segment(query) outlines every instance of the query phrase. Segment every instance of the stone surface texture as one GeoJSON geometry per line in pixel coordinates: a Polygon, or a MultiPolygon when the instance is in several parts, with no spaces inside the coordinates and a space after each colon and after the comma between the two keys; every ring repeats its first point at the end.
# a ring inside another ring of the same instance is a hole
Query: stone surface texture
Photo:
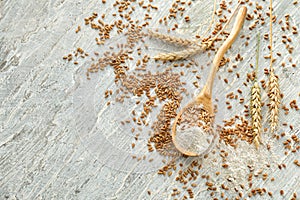
{"type": "MultiPolygon", "coordinates": [[[[108,107],[103,96],[106,89],[115,89],[113,69],[106,69],[100,73],[92,76],[90,81],[86,80],[85,70],[92,62],[88,59],[79,60],[78,66],[61,58],[79,47],[91,53],[95,51],[102,53],[108,49],[94,45],[97,32],[85,27],[83,19],[94,12],[107,14],[107,21],[113,21],[112,13],[117,12],[113,6],[114,0],[108,0],[105,5],[98,0],[83,1],[75,0],[8,0],[0,2],[0,199],[144,199],[174,199],[170,196],[172,188],[181,187],[174,177],[165,177],[157,174],[157,169],[162,166],[160,161],[149,164],[138,164],[131,158],[132,154],[130,128],[123,129],[118,119],[129,119],[134,99],[128,100],[124,106],[112,101],[112,106],[108,107]],[[79,24],[83,28],[77,35],[75,31],[79,24]],[[146,194],[149,189],[152,195],[146,194]]],[[[296,99],[299,105],[300,71],[300,37],[281,30],[277,22],[274,26],[274,53],[281,52],[281,56],[276,55],[275,70],[279,77],[282,92],[284,93],[283,104],[288,107],[291,100],[296,99]],[[289,54],[281,41],[284,34],[292,38],[293,53],[289,54]],[[281,66],[282,61],[286,63],[285,67],[281,66]],[[292,68],[292,62],[298,66],[292,68]]],[[[218,73],[222,81],[225,77],[230,80],[230,84],[218,83],[224,87],[217,95],[223,96],[229,92],[242,88],[244,97],[248,98],[249,87],[244,87],[245,74],[251,72],[250,63],[255,64],[256,37],[251,37],[248,47],[244,47],[241,37],[226,54],[233,62],[222,68],[218,73]],[[242,78],[236,80],[235,73],[228,74],[226,68],[231,68],[235,63],[242,78]],[[240,62],[234,62],[237,52],[245,58],[240,62]]],[[[293,164],[294,159],[300,159],[299,152],[285,156],[282,150],[282,140],[273,142],[273,150],[279,162],[286,163],[287,169],[271,171],[268,177],[275,177],[276,183],[259,181],[252,183],[273,190],[273,199],[290,199],[295,191],[300,197],[300,168],[293,164]],[[285,190],[284,197],[278,193],[281,189],[285,190]]],[[[188,25],[181,17],[170,22],[179,24],[176,34],[187,38],[194,34],[201,23],[200,34],[204,33],[208,26],[213,7],[212,1],[193,1],[193,6],[186,10],[186,15],[190,15],[191,21],[188,25]]],[[[290,1],[274,1],[274,13],[277,17],[277,21],[282,19],[284,24],[284,16],[289,13],[291,25],[300,28],[300,3],[295,5],[290,1]]],[[[280,132],[300,136],[299,126],[300,112],[290,109],[290,114],[286,116],[281,110],[280,123],[288,123],[287,127],[280,125],[280,132]],[[289,129],[290,124],[294,125],[294,131],[289,129]]],[[[159,5],[159,12],[153,12],[150,28],[166,29],[158,23],[158,19],[168,14],[170,6],[176,1],[156,1],[152,4],[159,5]]],[[[167,52],[178,48],[155,40],[148,39],[151,57],[161,51],[167,52]]],[[[262,58],[269,53],[267,48],[268,42],[262,38],[259,76],[263,79],[267,80],[263,73],[263,68],[268,68],[270,60],[262,58]]],[[[252,31],[250,35],[269,34],[268,18],[265,18],[266,24],[252,31]]],[[[200,188],[195,188],[195,199],[210,199],[210,193],[200,188]]],[[[224,109],[224,118],[241,113],[243,106],[230,110],[224,109]]],[[[134,19],[142,19],[147,10],[137,6],[134,19]]],[[[214,58],[197,55],[193,58],[204,65],[214,58]]],[[[247,21],[241,34],[249,35],[248,26],[253,22],[247,21]]],[[[191,73],[187,80],[195,79],[190,69],[185,69],[187,74],[191,73]]],[[[123,39],[117,35],[113,35],[111,42],[123,39]]],[[[148,154],[146,147],[140,149],[141,154],[148,154]]],[[[257,196],[253,199],[267,199],[267,195],[263,197],[257,196]]],[[[267,97],[265,92],[262,98],[267,103],[267,97]]],[[[187,163],[190,161],[182,158],[181,162],[187,163]]],[[[195,90],[190,83],[190,92],[195,90]]],[[[265,107],[262,115],[267,115],[265,107]]],[[[142,141],[147,141],[147,133],[142,141]]],[[[154,154],[154,158],[159,159],[159,155],[154,154]]],[[[267,10],[267,1],[263,3],[267,10]]],[[[154,114],[149,117],[155,119],[154,114]]]]}

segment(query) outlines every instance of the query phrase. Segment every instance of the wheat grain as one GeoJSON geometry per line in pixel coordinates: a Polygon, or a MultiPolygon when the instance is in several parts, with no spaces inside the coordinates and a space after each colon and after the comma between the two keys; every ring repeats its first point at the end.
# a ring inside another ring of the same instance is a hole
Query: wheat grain
{"type": "Polygon", "coordinates": [[[259,144],[261,141],[261,126],[262,128],[261,122],[262,118],[261,113],[261,97],[260,88],[257,82],[258,81],[256,81],[251,89],[251,93],[250,110],[252,122],[252,129],[254,138],[253,141],[257,149],[259,145],[259,144]]]}
{"type": "Polygon", "coordinates": [[[161,40],[169,43],[174,44],[181,46],[185,46],[194,45],[196,44],[196,42],[192,40],[181,38],[160,33],[152,31],[153,30],[148,30],[149,34],[149,36],[154,37],[161,40]]]}
{"type": "Polygon", "coordinates": [[[274,133],[278,126],[279,116],[278,118],[279,114],[280,98],[281,100],[279,85],[278,81],[278,77],[275,75],[274,70],[275,69],[271,68],[269,76],[268,91],[268,95],[270,100],[269,107],[269,117],[271,132],[274,133]]]}

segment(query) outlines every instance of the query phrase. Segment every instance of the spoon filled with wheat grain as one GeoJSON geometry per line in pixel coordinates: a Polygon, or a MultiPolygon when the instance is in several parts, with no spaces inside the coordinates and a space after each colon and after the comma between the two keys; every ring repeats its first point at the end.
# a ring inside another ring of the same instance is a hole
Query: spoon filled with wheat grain
{"type": "Polygon", "coordinates": [[[202,155],[207,154],[214,145],[216,140],[218,137],[217,131],[213,129],[214,115],[214,111],[212,101],[212,95],[213,83],[221,61],[224,55],[233,43],[237,37],[243,25],[247,11],[247,7],[243,6],[239,10],[234,23],[233,28],[228,37],[222,45],[218,50],[214,58],[213,62],[207,81],[199,95],[180,110],[175,119],[172,129],[172,139],[175,146],[180,152],[188,156],[198,156],[202,155]]]}

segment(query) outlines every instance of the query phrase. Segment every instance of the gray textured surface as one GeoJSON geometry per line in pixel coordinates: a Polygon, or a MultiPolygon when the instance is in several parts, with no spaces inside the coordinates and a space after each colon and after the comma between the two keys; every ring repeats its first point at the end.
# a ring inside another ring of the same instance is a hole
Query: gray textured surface
{"type": "MultiPolygon", "coordinates": [[[[0,1],[0,195],[0,199],[161,199],[170,198],[171,189],[179,185],[173,176],[169,178],[157,175],[156,170],[160,165],[159,161],[149,165],[137,164],[131,160],[130,136],[123,133],[122,127],[112,126],[110,121],[117,113],[120,118],[125,117],[129,108],[118,105],[111,111],[104,106],[103,91],[113,87],[112,70],[107,70],[87,81],[83,69],[91,63],[87,60],[83,61],[77,66],[63,61],[61,57],[79,46],[90,51],[104,51],[94,45],[95,32],[86,28],[79,34],[74,33],[78,24],[83,25],[83,18],[89,16],[93,11],[112,13],[109,2],[105,8],[99,1],[44,0],[38,1],[12,1],[0,1]],[[147,195],[147,190],[153,191],[151,196],[147,195]]],[[[289,101],[296,98],[299,103],[299,62],[300,42],[299,35],[288,35],[293,38],[294,53],[289,55],[280,41],[282,35],[280,26],[274,26],[275,52],[282,52],[282,56],[277,58],[275,65],[285,97],[283,103],[288,106],[289,101]],[[298,64],[296,68],[291,67],[288,57],[292,57],[292,63],[298,64]],[[282,61],[286,61],[286,68],[279,67],[282,61]]],[[[254,184],[274,190],[274,199],[289,199],[294,191],[300,196],[300,169],[291,163],[295,158],[299,158],[299,152],[288,156],[282,154],[281,142],[274,141],[274,152],[278,153],[278,161],[287,163],[287,169],[271,171],[270,176],[276,177],[276,184],[262,181],[254,184]],[[287,192],[282,198],[278,192],[282,188],[287,192]]],[[[177,32],[182,35],[193,34],[200,22],[204,23],[203,30],[207,27],[212,8],[212,2],[195,1],[192,8],[185,12],[194,20],[191,26],[182,26],[177,32]]],[[[233,60],[238,51],[244,58],[244,62],[238,62],[240,75],[250,71],[249,62],[254,63],[256,39],[252,36],[249,47],[237,45],[226,54],[233,60]]],[[[300,27],[300,12],[299,5],[294,5],[287,1],[275,1],[274,11],[278,19],[283,19],[288,12],[291,16],[290,24],[300,27]]],[[[281,121],[294,125],[294,132],[289,131],[288,127],[282,127],[281,131],[300,136],[299,127],[300,112],[291,110],[291,114],[287,116],[281,115],[281,121]]],[[[225,94],[242,86],[243,79],[237,80],[223,68],[220,72],[222,78],[226,77],[232,82],[224,89],[225,94]]],[[[160,27],[155,21],[167,12],[172,1],[159,3],[161,12],[153,13],[153,22],[150,27],[160,27]]],[[[262,56],[267,54],[267,43],[263,41],[260,67],[268,67],[268,60],[264,60],[262,56]]],[[[156,52],[173,50],[169,45],[154,47],[158,43],[152,42],[153,48],[156,52]]],[[[198,194],[197,200],[205,197],[209,192],[201,192],[203,188],[197,188],[198,194]]],[[[234,111],[224,113],[226,117],[239,113],[241,108],[237,107],[234,111]]],[[[268,26],[258,27],[262,35],[268,33],[268,26]]],[[[243,34],[249,34],[247,26],[251,23],[247,22],[243,34]]],[[[136,16],[145,11],[137,9],[136,16]]],[[[197,60],[206,59],[202,56],[196,57],[197,60]]],[[[247,89],[245,86],[243,90],[246,98],[247,89]]],[[[160,160],[157,154],[155,160],[160,160]]],[[[181,161],[188,163],[189,159],[181,161]]],[[[257,34],[253,30],[252,35],[257,34]]]]}

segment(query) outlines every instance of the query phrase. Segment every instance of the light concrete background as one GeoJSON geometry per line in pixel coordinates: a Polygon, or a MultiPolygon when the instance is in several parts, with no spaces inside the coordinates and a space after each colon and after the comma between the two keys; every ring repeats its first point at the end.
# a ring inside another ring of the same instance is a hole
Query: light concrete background
{"type": "MultiPolygon", "coordinates": [[[[170,192],[174,187],[182,187],[179,183],[174,181],[175,177],[165,177],[157,175],[157,169],[162,166],[160,156],[156,154],[149,154],[145,148],[140,148],[140,152],[134,152],[129,148],[133,137],[123,132],[130,131],[130,127],[124,129],[117,125],[119,119],[129,118],[130,100],[125,106],[113,103],[115,107],[107,108],[103,96],[105,89],[114,89],[112,69],[107,69],[99,74],[92,76],[92,80],[87,81],[84,72],[91,63],[90,59],[80,60],[77,66],[62,60],[63,56],[79,47],[90,52],[97,51],[101,53],[107,49],[95,45],[94,39],[97,33],[84,26],[83,19],[93,12],[106,13],[108,21],[113,19],[111,15],[114,11],[112,7],[113,0],[107,0],[105,7],[99,0],[81,1],[62,0],[18,1],[0,1],[0,199],[171,199],[170,192]],[[132,154],[152,156],[156,160],[152,163],[138,163],[130,158],[132,154]],[[83,30],[75,35],[75,29],[80,24],[83,30]],[[148,189],[152,192],[151,197],[147,193],[148,189]]],[[[298,35],[282,32],[277,22],[274,26],[274,52],[282,52],[282,57],[276,56],[277,60],[274,64],[284,96],[283,103],[286,107],[293,98],[300,102],[299,93],[299,66],[300,40],[298,35]],[[283,33],[292,38],[293,54],[288,54],[281,41],[283,33]],[[283,62],[287,62],[285,67],[279,66],[283,62]],[[293,62],[288,62],[291,56],[293,62]],[[295,68],[290,65],[296,63],[295,68]]],[[[254,182],[256,186],[269,188],[274,192],[273,199],[290,199],[295,191],[300,197],[300,170],[292,162],[300,157],[298,152],[287,156],[283,155],[282,140],[274,141],[268,136],[265,141],[271,141],[276,159],[278,163],[286,163],[287,169],[270,168],[269,176],[276,177],[276,183],[260,181],[254,182]],[[279,189],[285,189],[284,197],[279,195],[279,189]]],[[[248,48],[242,45],[245,40],[239,38],[227,55],[232,61],[227,67],[233,67],[235,54],[239,53],[244,57],[244,61],[238,62],[240,75],[252,72],[249,63],[255,63],[256,33],[268,34],[268,18],[266,18],[266,25],[258,27],[255,31],[249,32],[248,26],[252,23],[247,21],[242,34],[251,35],[248,48]]],[[[212,1],[193,1],[192,7],[185,11],[193,21],[187,25],[181,19],[170,21],[181,25],[176,34],[186,37],[194,34],[201,24],[200,33],[204,32],[208,26],[213,7],[212,1]]],[[[294,5],[289,1],[274,1],[274,13],[279,21],[287,14],[291,14],[290,24],[300,29],[300,3],[294,5]]],[[[222,79],[225,77],[232,81],[228,85],[218,82],[225,88],[220,88],[221,96],[242,87],[246,99],[249,88],[243,87],[244,78],[237,80],[223,68],[218,72],[222,79]]],[[[281,112],[281,123],[286,122],[295,126],[292,132],[288,127],[280,126],[280,131],[285,131],[288,135],[295,134],[300,137],[299,127],[300,113],[292,109],[287,117],[281,112]]],[[[160,17],[166,15],[173,1],[158,1],[152,4],[160,6],[159,12],[153,12],[150,28],[166,29],[157,22],[160,17]]],[[[157,52],[175,50],[174,46],[148,40],[152,57],[157,52]]],[[[268,60],[263,59],[263,55],[268,55],[267,42],[263,39],[261,43],[260,78],[265,79],[262,68],[268,68],[268,60]]],[[[203,190],[204,186],[195,189],[196,199],[210,199],[209,192],[203,190]]],[[[236,104],[236,109],[222,111],[225,119],[241,112],[242,107],[236,104]]],[[[212,61],[212,57],[205,55],[197,55],[194,59],[200,63],[212,61]]],[[[138,7],[134,16],[137,20],[145,11],[138,7]]],[[[257,156],[256,161],[262,159],[272,163],[273,157],[267,158],[257,156]]],[[[247,152],[243,158],[236,158],[236,166],[247,156],[247,152]]],[[[190,159],[179,158],[179,162],[190,163],[190,159]]],[[[268,2],[262,1],[261,3],[266,10],[268,2]]],[[[123,40],[116,35],[111,41],[123,40]]],[[[146,141],[148,137],[146,133],[141,141],[146,141]]],[[[266,195],[255,199],[270,198],[266,195]]],[[[189,87],[191,94],[196,89],[189,87]]],[[[228,193],[229,198],[233,198],[232,193],[228,193]]],[[[192,74],[185,79],[191,80],[192,74]]],[[[267,101],[266,94],[262,100],[267,101]]],[[[154,113],[151,117],[156,118],[154,113]]]]}

